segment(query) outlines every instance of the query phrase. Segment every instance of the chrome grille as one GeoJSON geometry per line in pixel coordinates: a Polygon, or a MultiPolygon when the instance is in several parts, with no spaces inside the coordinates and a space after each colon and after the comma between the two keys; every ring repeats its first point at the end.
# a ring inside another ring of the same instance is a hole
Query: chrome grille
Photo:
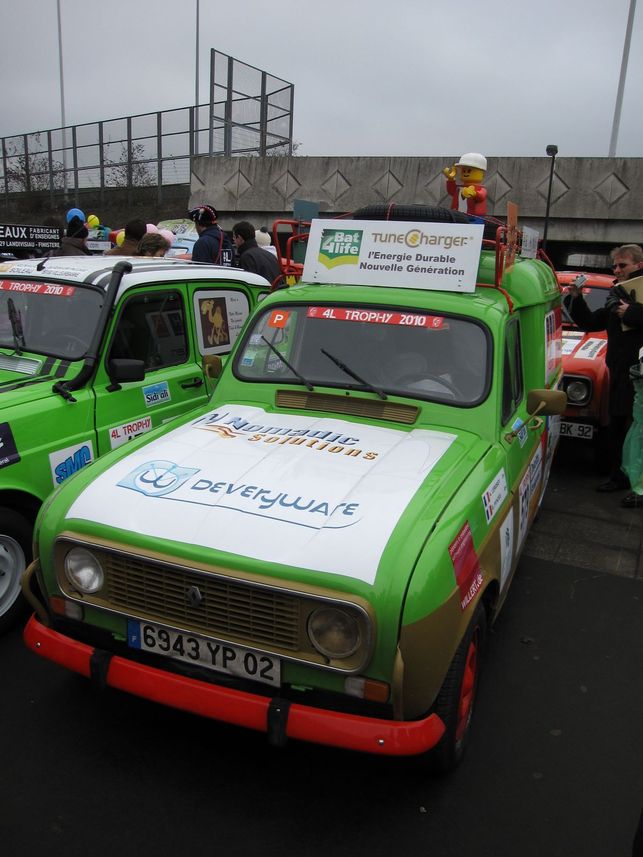
{"type": "Polygon", "coordinates": [[[105,606],[162,623],[186,628],[214,637],[237,638],[245,642],[279,647],[294,651],[299,648],[300,600],[297,596],[209,574],[201,574],[189,569],[156,563],[147,559],[109,553],[100,556],[106,576],[105,606]],[[196,607],[187,600],[189,587],[197,587],[202,599],[196,607]]]}

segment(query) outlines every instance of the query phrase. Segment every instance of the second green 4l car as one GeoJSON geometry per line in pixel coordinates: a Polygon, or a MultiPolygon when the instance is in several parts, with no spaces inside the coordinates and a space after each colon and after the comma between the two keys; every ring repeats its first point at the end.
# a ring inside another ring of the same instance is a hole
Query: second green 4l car
{"type": "Polygon", "coordinates": [[[274,744],[293,738],[374,753],[408,755],[430,752],[438,767],[449,769],[460,760],[469,736],[485,634],[503,603],[547,481],[562,411],[560,290],[553,271],[541,261],[520,256],[516,238],[500,228],[494,241],[483,240],[483,226],[451,211],[391,207],[356,213],[354,221],[313,221],[301,284],[272,294],[256,308],[225,366],[210,402],[180,425],[111,453],[52,494],[38,517],[35,558],[22,583],[36,611],[24,632],[32,651],[106,685],[212,718],[267,732],[274,744]]]}
{"type": "Polygon", "coordinates": [[[105,454],[207,402],[213,386],[205,365],[228,353],[249,314],[270,285],[262,278],[236,269],[192,264],[175,260],[91,256],[4,262],[0,267],[0,632],[5,630],[25,613],[20,598],[20,578],[31,557],[32,530],[37,512],[45,498],[71,476],[105,454]]]}

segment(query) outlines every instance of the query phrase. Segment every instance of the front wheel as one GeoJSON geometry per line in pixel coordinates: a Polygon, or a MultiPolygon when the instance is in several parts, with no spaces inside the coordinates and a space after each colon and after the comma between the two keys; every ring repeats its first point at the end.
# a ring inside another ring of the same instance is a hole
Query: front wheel
{"type": "Polygon", "coordinates": [[[436,702],[435,710],[444,722],[446,730],[440,742],[432,752],[432,762],[436,771],[446,773],[454,769],[461,761],[468,743],[476,698],[487,625],[484,605],[479,603],[450,666],[436,702]]]}
{"type": "Polygon", "coordinates": [[[28,520],[20,514],[5,507],[0,507],[0,634],[4,633],[17,623],[26,610],[26,604],[21,591],[21,577],[26,567],[31,560],[31,547],[32,527],[28,520]]]}

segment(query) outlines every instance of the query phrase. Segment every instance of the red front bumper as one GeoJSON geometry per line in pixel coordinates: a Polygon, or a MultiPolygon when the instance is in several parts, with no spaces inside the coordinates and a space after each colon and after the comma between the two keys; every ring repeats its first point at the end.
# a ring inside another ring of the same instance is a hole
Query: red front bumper
{"type": "MultiPolygon", "coordinates": [[[[155,668],[116,655],[111,658],[106,676],[107,685],[163,704],[217,720],[267,732],[271,698],[210,684],[155,668]]],[[[437,744],[445,730],[442,720],[435,714],[418,721],[398,721],[378,719],[291,703],[288,708],[285,736],[320,744],[385,755],[413,755],[425,752],[437,744]]],[[[45,626],[34,615],[30,619],[23,634],[26,645],[36,653],[86,677],[90,677],[90,660],[95,650],[89,645],[76,641],[45,626]]]]}

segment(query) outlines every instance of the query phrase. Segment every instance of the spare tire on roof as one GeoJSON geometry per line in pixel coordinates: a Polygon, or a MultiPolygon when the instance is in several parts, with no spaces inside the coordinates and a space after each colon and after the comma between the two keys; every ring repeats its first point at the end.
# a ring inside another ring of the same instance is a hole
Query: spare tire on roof
{"type": "Polygon", "coordinates": [[[376,204],[363,207],[354,211],[352,215],[353,219],[374,220],[424,221],[433,222],[458,223],[471,223],[471,218],[466,213],[453,209],[412,204],[376,204]]]}
{"type": "MultiPolygon", "coordinates": [[[[391,203],[369,205],[356,210],[351,215],[353,219],[389,221],[437,222],[444,223],[462,223],[481,222],[481,218],[468,215],[467,213],[454,209],[413,204],[397,204],[391,203]]],[[[485,220],[483,236],[485,240],[495,241],[499,221],[494,222],[485,220]]]]}

